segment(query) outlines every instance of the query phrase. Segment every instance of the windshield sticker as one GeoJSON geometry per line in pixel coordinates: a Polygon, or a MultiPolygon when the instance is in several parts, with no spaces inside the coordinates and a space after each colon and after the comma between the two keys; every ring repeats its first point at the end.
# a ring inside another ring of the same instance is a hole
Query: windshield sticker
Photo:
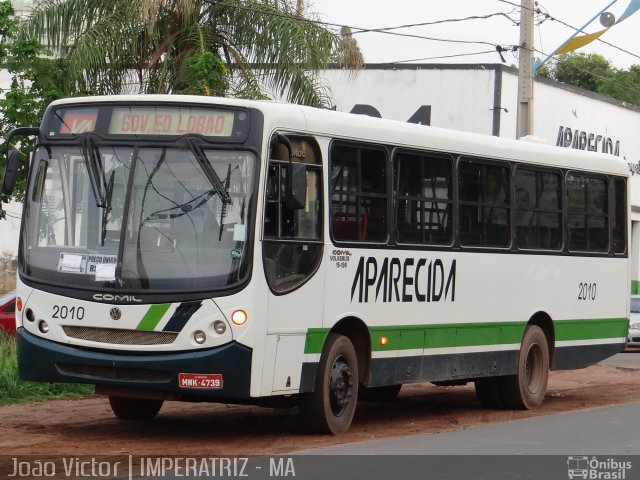
{"type": "MultiPolygon", "coordinates": [[[[88,265],[87,274],[98,274],[97,266],[109,266],[113,267],[115,273],[115,266],[117,262],[117,255],[109,254],[88,254],[88,265]]],[[[101,274],[106,274],[107,270],[101,268],[101,274]]]]}
{"type": "Polygon", "coordinates": [[[233,241],[240,241],[242,242],[246,241],[247,234],[246,233],[246,225],[237,223],[234,225],[233,234],[233,241]]]}
{"type": "Polygon", "coordinates": [[[98,264],[93,266],[95,269],[95,281],[115,281],[115,276],[116,264],[98,264]]]}
{"type": "Polygon", "coordinates": [[[70,253],[60,253],[60,256],[58,264],[58,271],[68,273],[76,273],[80,274],[85,272],[87,261],[87,255],[70,253]]]}

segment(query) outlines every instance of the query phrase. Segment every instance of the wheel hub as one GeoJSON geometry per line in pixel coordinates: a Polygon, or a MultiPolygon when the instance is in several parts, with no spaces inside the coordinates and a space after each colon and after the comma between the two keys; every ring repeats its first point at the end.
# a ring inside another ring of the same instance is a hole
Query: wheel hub
{"type": "Polygon", "coordinates": [[[335,360],[331,370],[329,394],[331,407],[333,414],[337,416],[343,412],[349,403],[351,398],[352,374],[349,366],[343,357],[340,357],[335,360]]]}

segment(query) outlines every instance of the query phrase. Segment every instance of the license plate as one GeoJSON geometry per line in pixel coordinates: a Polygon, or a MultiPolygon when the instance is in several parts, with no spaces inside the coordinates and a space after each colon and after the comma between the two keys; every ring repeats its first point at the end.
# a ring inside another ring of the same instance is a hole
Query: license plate
{"type": "Polygon", "coordinates": [[[202,374],[180,373],[179,376],[179,387],[182,388],[209,389],[219,389],[223,388],[223,378],[222,374],[202,374]]]}

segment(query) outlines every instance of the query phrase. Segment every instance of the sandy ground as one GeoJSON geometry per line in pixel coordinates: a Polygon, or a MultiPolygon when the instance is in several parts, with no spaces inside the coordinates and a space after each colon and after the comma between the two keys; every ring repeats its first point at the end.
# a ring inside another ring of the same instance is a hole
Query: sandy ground
{"type": "MultiPolygon", "coordinates": [[[[166,402],[157,419],[147,422],[123,422],[114,418],[106,398],[102,397],[37,402],[0,407],[0,452],[5,455],[123,455],[206,455],[211,456],[280,454],[318,447],[414,434],[464,429],[472,426],[576,410],[640,401],[640,369],[598,365],[583,370],[551,372],[547,397],[542,407],[534,411],[483,410],[476,398],[472,384],[462,387],[438,387],[428,384],[404,386],[397,399],[389,403],[359,403],[353,424],[347,433],[338,437],[308,435],[300,426],[296,409],[280,410],[243,406],[166,402]]],[[[640,355],[638,351],[627,355],[640,355]]]]}

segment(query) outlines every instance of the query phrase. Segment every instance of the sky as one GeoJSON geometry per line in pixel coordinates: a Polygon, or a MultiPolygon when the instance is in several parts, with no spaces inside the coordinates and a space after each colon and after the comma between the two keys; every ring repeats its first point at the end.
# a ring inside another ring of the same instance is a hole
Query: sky
{"type": "MultiPolygon", "coordinates": [[[[452,19],[499,14],[488,18],[451,22],[392,30],[397,33],[451,40],[482,43],[464,43],[444,42],[372,32],[354,34],[367,63],[390,63],[413,60],[417,63],[500,63],[501,59],[495,50],[495,45],[510,46],[519,44],[519,26],[515,24],[520,18],[520,0],[394,0],[305,0],[307,9],[315,14],[319,20],[349,26],[369,29],[382,28],[452,19]],[[453,55],[457,56],[449,58],[433,58],[453,55]]],[[[547,19],[535,27],[535,48],[545,54],[537,53],[541,59],[558,48],[573,34],[608,5],[613,0],[547,0],[536,2],[538,7],[556,20],[547,19]],[[571,25],[573,29],[559,22],[571,25]]],[[[612,27],[600,38],[616,47],[596,41],[582,48],[578,52],[602,54],[615,68],[628,69],[631,65],[640,64],[640,11],[612,27]],[[614,47],[629,51],[624,52],[614,47]]],[[[605,10],[619,19],[627,7],[638,0],[618,0],[605,10]]],[[[584,29],[584,33],[593,33],[604,28],[597,18],[584,29]]],[[[508,52],[504,55],[507,65],[518,65],[517,53],[508,52]]]]}

